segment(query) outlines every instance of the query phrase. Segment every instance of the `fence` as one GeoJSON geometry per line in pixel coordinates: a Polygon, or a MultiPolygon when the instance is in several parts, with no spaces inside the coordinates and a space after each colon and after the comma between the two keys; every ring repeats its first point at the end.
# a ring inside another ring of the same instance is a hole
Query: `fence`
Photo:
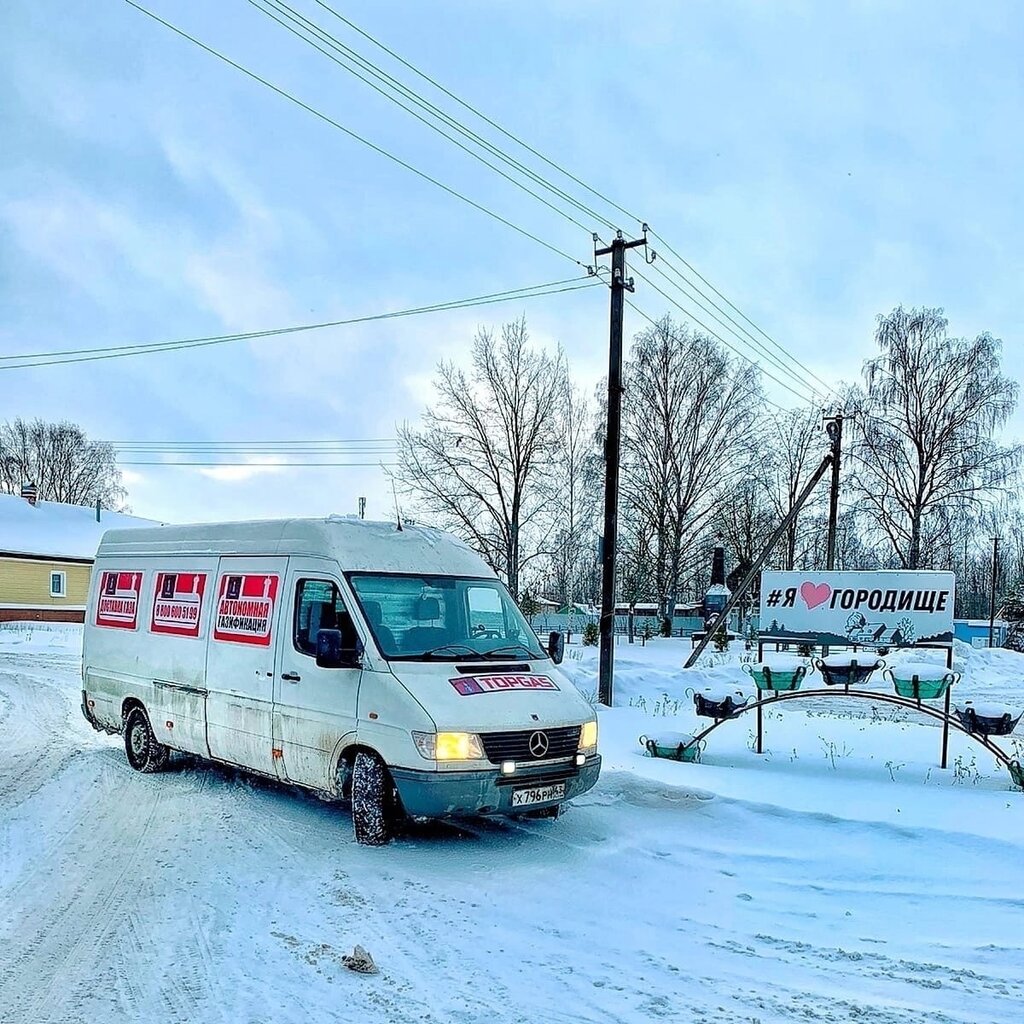
{"type": "MultiPolygon", "coordinates": [[[[542,637],[553,631],[559,631],[567,634],[570,640],[580,635],[588,622],[598,623],[600,616],[581,613],[572,614],[548,612],[540,612],[531,618],[531,623],[535,631],[542,637]]],[[[647,635],[653,637],[660,635],[660,625],[657,617],[647,616],[634,616],[634,633],[638,638],[647,635]]],[[[698,617],[678,617],[673,618],[673,636],[688,636],[704,627],[704,621],[698,617]]],[[[615,615],[614,633],[621,635],[628,635],[628,615],[615,615]]]]}

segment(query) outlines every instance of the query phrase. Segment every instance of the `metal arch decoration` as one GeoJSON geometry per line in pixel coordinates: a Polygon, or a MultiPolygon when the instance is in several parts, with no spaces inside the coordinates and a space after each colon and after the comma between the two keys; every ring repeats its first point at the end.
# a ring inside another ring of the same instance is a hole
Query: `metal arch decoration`
{"type": "Polygon", "coordinates": [[[971,730],[966,723],[951,712],[950,703],[951,692],[948,686],[945,691],[944,705],[941,709],[911,698],[892,693],[833,686],[828,688],[771,692],[770,696],[763,696],[759,690],[755,701],[734,705],[728,717],[716,718],[711,725],[696,734],[688,746],[700,746],[718,727],[748,711],[755,710],[757,722],[756,753],[763,753],[763,711],[766,706],[805,698],[846,697],[879,701],[919,712],[941,723],[943,727],[940,767],[947,768],[949,728],[954,728],[986,749],[1009,773],[1014,784],[1024,790],[1024,767],[992,741],[987,734],[971,730]]]}

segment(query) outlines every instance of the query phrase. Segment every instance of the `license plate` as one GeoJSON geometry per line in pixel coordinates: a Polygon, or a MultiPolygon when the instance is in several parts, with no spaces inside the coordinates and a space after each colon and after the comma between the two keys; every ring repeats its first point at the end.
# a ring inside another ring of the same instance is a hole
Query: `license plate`
{"type": "Polygon", "coordinates": [[[563,799],[565,794],[565,783],[559,783],[541,787],[517,789],[512,792],[512,807],[521,807],[563,799]]]}

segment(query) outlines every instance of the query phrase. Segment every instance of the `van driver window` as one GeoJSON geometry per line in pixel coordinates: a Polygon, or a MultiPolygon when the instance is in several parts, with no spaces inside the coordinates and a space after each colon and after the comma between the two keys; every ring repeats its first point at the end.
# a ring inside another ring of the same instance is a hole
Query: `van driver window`
{"type": "Polygon", "coordinates": [[[339,629],[342,633],[342,647],[348,649],[355,648],[357,636],[351,619],[336,585],[330,580],[304,579],[297,583],[294,626],[294,645],[300,652],[315,657],[317,645],[317,633],[322,629],[339,629]]]}

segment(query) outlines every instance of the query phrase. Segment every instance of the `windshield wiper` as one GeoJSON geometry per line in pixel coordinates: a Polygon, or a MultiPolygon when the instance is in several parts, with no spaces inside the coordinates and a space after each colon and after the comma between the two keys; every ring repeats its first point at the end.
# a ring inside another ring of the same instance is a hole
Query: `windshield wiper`
{"type": "Polygon", "coordinates": [[[529,659],[533,660],[538,658],[538,655],[530,648],[524,644],[515,643],[507,645],[496,647],[484,652],[483,657],[490,659],[502,659],[506,657],[520,657],[524,655],[529,659]]]}
{"type": "Polygon", "coordinates": [[[405,657],[412,660],[438,658],[452,659],[469,658],[476,660],[485,660],[485,655],[471,647],[460,643],[450,643],[430,649],[419,654],[407,655],[405,657]]]}

